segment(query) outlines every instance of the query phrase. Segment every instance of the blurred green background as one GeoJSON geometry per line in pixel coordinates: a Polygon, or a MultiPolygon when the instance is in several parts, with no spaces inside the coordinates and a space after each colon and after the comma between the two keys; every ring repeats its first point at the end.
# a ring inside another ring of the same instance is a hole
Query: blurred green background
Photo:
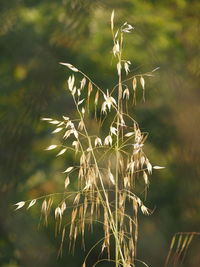
{"type": "MultiPolygon", "coordinates": [[[[200,72],[200,2],[196,0],[120,0],[99,1],[79,0],[48,1],[44,0],[20,0],[10,1],[0,0],[0,124],[1,165],[0,170],[0,267],[42,267],[65,266],[80,267],[86,253],[81,249],[81,245],[77,244],[74,256],[68,253],[67,243],[61,259],[56,259],[61,238],[55,237],[53,218],[47,228],[38,229],[41,206],[37,205],[28,211],[13,212],[13,204],[21,200],[30,199],[61,190],[64,178],[61,172],[72,158],[68,156],[56,159],[54,151],[48,153],[43,150],[51,143],[50,127],[40,121],[40,117],[53,117],[58,119],[60,115],[73,116],[73,107],[70,97],[65,91],[67,78],[70,73],[57,62],[69,62],[85,72],[105,89],[111,87],[116,79],[115,67],[112,63],[112,41],[110,31],[110,14],[115,8],[117,25],[127,21],[135,27],[133,33],[127,36],[125,43],[126,58],[131,60],[133,73],[143,73],[159,66],[160,69],[153,78],[146,80],[146,104],[138,98],[138,104],[133,113],[142,129],[150,133],[145,150],[153,164],[166,166],[167,168],[152,175],[147,205],[155,211],[152,216],[139,218],[139,259],[143,260],[152,267],[162,267],[164,263],[173,234],[180,231],[200,231],[200,117],[199,92],[200,72]]],[[[188,251],[184,266],[191,267],[200,266],[200,241],[197,237],[188,251]]],[[[101,235],[101,230],[97,228],[93,234],[88,233],[86,237],[86,251],[90,248],[101,235]]],[[[91,266],[99,256],[99,247],[92,252],[87,265],[91,266]]],[[[98,266],[112,266],[104,263],[98,266]]]]}

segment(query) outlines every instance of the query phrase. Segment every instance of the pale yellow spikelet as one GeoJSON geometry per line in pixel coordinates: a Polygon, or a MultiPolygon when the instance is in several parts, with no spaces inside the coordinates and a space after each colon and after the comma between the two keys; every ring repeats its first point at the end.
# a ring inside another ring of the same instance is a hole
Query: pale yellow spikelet
{"type": "Polygon", "coordinates": [[[67,67],[73,71],[76,72],[80,71],[72,65],[73,64],[60,62],[59,64],[63,65],[67,67]]]}
{"type": "Polygon", "coordinates": [[[140,80],[140,81],[143,91],[145,88],[145,81],[143,77],[141,75],[140,80]]]}
{"type": "Polygon", "coordinates": [[[63,203],[61,205],[61,213],[63,214],[67,207],[65,201],[63,201],[63,203]]]}
{"type": "Polygon", "coordinates": [[[64,154],[67,150],[67,148],[65,148],[61,150],[56,156],[59,156],[64,154]]]}
{"type": "Polygon", "coordinates": [[[27,209],[28,209],[34,205],[35,205],[35,204],[37,200],[35,199],[31,200],[31,201],[28,206],[27,209]]]}
{"type": "Polygon", "coordinates": [[[95,143],[95,147],[100,146],[102,146],[102,140],[98,137],[97,137],[94,142],[95,143]]]}
{"type": "Polygon", "coordinates": [[[135,76],[132,82],[133,90],[136,91],[137,84],[137,80],[135,76]]]}
{"type": "Polygon", "coordinates": [[[98,103],[99,95],[99,91],[97,90],[95,97],[95,101],[94,102],[96,106],[98,103]]]}
{"type": "Polygon", "coordinates": [[[114,28],[114,16],[115,14],[114,9],[111,14],[111,28],[112,32],[114,28]]]}
{"type": "Polygon", "coordinates": [[[16,205],[18,207],[14,210],[17,210],[21,208],[25,205],[25,201],[21,201],[13,205],[16,205]]]}
{"type": "Polygon", "coordinates": [[[81,87],[79,88],[83,89],[85,87],[86,83],[86,78],[84,77],[81,81],[81,87]]]}
{"type": "Polygon", "coordinates": [[[67,176],[65,180],[65,189],[67,189],[67,188],[70,183],[69,176],[67,176]]]}

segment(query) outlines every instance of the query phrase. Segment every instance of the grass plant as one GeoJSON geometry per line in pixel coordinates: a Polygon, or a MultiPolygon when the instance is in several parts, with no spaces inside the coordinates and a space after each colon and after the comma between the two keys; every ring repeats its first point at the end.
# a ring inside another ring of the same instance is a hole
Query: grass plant
{"type": "Polygon", "coordinates": [[[63,115],[61,119],[45,118],[41,119],[56,127],[51,133],[61,135],[62,145],[52,144],[45,150],[58,150],[56,157],[69,152],[73,153],[76,164],[67,167],[63,172],[66,176],[64,184],[64,192],[53,194],[28,201],[23,201],[16,203],[16,210],[26,205],[29,209],[37,202],[41,201],[41,215],[47,225],[50,212],[54,210],[56,225],[56,231],[61,234],[61,240],[60,254],[62,254],[63,243],[66,238],[70,239],[70,250],[74,250],[76,240],[79,233],[82,237],[82,245],[85,249],[84,237],[87,225],[91,230],[97,222],[102,225],[104,236],[87,254],[82,266],[87,266],[87,260],[93,248],[97,245],[101,244],[101,253],[107,254],[107,258],[98,260],[94,266],[105,260],[114,262],[116,267],[122,266],[127,267],[135,266],[138,261],[145,266],[148,264],[137,260],[138,224],[138,212],[148,215],[152,213],[144,204],[149,183],[149,177],[154,169],[164,168],[159,166],[153,166],[144,151],[144,146],[148,133],[142,132],[137,121],[128,113],[128,107],[135,107],[137,91],[141,90],[143,102],[145,98],[146,77],[151,77],[157,69],[147,73],[131,75],[131,62],[123,57],[124,39],[125,35],[131,33],[135,29],[126,22],[119,28],[115,30],[114,21],[114,10],[111,16],[111,30],[113,41],[112,52],[118,78],[114,87],[108,90],[101,88],[84,73],[76,67],[68,63],[59,63],[72,72],[67,81],[67,90],[70,94],[76,109],[76,118],[71,118],[63,115]],[[71,176],[77,176],[77,191],[69,191],[71,176]],[[96,133],[90,134],[91,130],[90,123],[92,110],[95,110],[93,119],[97,128],[96,133]],[[143,194],[138,195],[137,184],[143,184],[143,194]],[[71,218],[68,223],[64,218],[71,213],[71,218]],[[114,241],[115,253],[112,252],[112,241],[114,241]],[[54,201],[58,196],[59,202],[54,201]],[[67,231],[69,231],[69,237],[67,237],[67,231]]]}
{"type": "Polygon", "coordinates": [[[167,257],[166,258],[164,267],[172,266],[176,267],[177,266],[182,266],[183,263],[187,253],[188,249],[189,248],[194,237],[199,237],[200,235],[200,233],[198,232],[179,232],[173,235],[170,246],[167,257]]]}

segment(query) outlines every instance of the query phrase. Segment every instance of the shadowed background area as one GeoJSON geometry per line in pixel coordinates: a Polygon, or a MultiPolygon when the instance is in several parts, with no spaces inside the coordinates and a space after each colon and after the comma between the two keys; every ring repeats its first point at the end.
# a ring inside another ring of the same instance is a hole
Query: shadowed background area
{"type": "MultiPolygon", "coordinates": [[[[146,79],[146,102],[143,104],[139,93],[136,107],[129,107],[130,111],[139,123],[142,130],[150,132],[145,150],[150,160],[156,165],[166,166],[166,169],[157,172],[151,176],[151,182],[147,200],[147,206],[156,211],[150,216],[140,215],[138,258],[145,261],[150,267],[163,267],[172,236],[177,232],[200,231],[200,125],[199,85],[200,79],[200,17],[200,2],[196,0],[151,1],[143,0],[112,0],[106,1],[72,0],[53,1],[41,0],[35,1],[29,0],[7,1],[0,0],[0,49],[1,53],[0,70],[0,190],[0,263],[1,267],[25,267],[40,266],[44,267],[81,266],[86,253],[101,236],[101,227],[97,226],[93,234],[86,232],[86,251],[81,250],[81,243],[77,242],[74,255],[68,254],[68,241],[66,241],[62,259],[57,259],[60,242],[60,237],[54,234],[54,220],[50,218],[48,227],[38,227],[40,215],[40,205],[36,205],[29,211],[21,210],[15,213],[13,204],[21,200],[30,199],[62,190],[65,177],[60,173],[73,160],[70,154],[56,159],[54,152],[43,151],[52,142],[51,129],[39,118],[44,117],[59,118],[60,115],[73,116],[74,107],[69,95],[66,91],[66,80],[70,72],[58,64],[58,62],[69,62],[85,72],[105,90],[113,86],[117,78],[112,56],[112,40],[110,30],[110,14],[114,8],[116,15],[115,21],[118,26],[125,21],[133,25],[135,29],[125,40],[125,55],[132,63],[131,74],[144,73],[160,66],[154,77],[146,79]]],[[[192,242],[185,259],[185,263],[179,266],[195,267],[200,266],[200,240],[197,236],[192,242]]],[[[99,256],[98,246],[91,254],[88,260],[88,266],[92,266],[99,256]]],[[[112,266],[102,262],[99,266],[112,266]]]]}

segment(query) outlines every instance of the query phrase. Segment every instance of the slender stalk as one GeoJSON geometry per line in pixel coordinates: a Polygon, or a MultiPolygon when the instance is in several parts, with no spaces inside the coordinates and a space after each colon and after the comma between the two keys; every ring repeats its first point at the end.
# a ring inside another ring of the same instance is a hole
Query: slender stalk
{"type": "MultiPolygon", "coordinates": [[[[118,165],[119,161],[119,154],[118,150],[119,146],[119,140],[118,135],[117,133],[117,137],[116,152],[116,168],[115,191],[115,228],[116,230],[115,237],[119,238],[118,237],[118,177],[119,179],[118,173],[119,169],[118,165]]],[[[118,267],[119,249],[118,244],[116,238],[115,239],[115,262],[116,267],[118,267]]],[[[119,120],[118,118],[117,120],[119,120]]]]}
{"type": "MultiPolygon", "coordinates": [[[[120,116],[122,112],[121,100],[122,98],[122,87],[121,68],[121,62],[122,50],[123,36],[121,33],[120,44],[120,52],[118,56],[118,62],[120,70],[120,72],[118,69],[118,93],[117,110],[118,114],[117,115],[117,124],[116,151],[116,165],[115,184],[115,224],[116,232],[115,236],[119,237],[118,236],[118,205],[119,185],[119,147],[120,149],[119,140],[119,132],[120,128],[119,127],[120,121],[120,116]]],[[[115,266],[118,267],[119,265],[119,247],[115,239],[115,266]]]]}

